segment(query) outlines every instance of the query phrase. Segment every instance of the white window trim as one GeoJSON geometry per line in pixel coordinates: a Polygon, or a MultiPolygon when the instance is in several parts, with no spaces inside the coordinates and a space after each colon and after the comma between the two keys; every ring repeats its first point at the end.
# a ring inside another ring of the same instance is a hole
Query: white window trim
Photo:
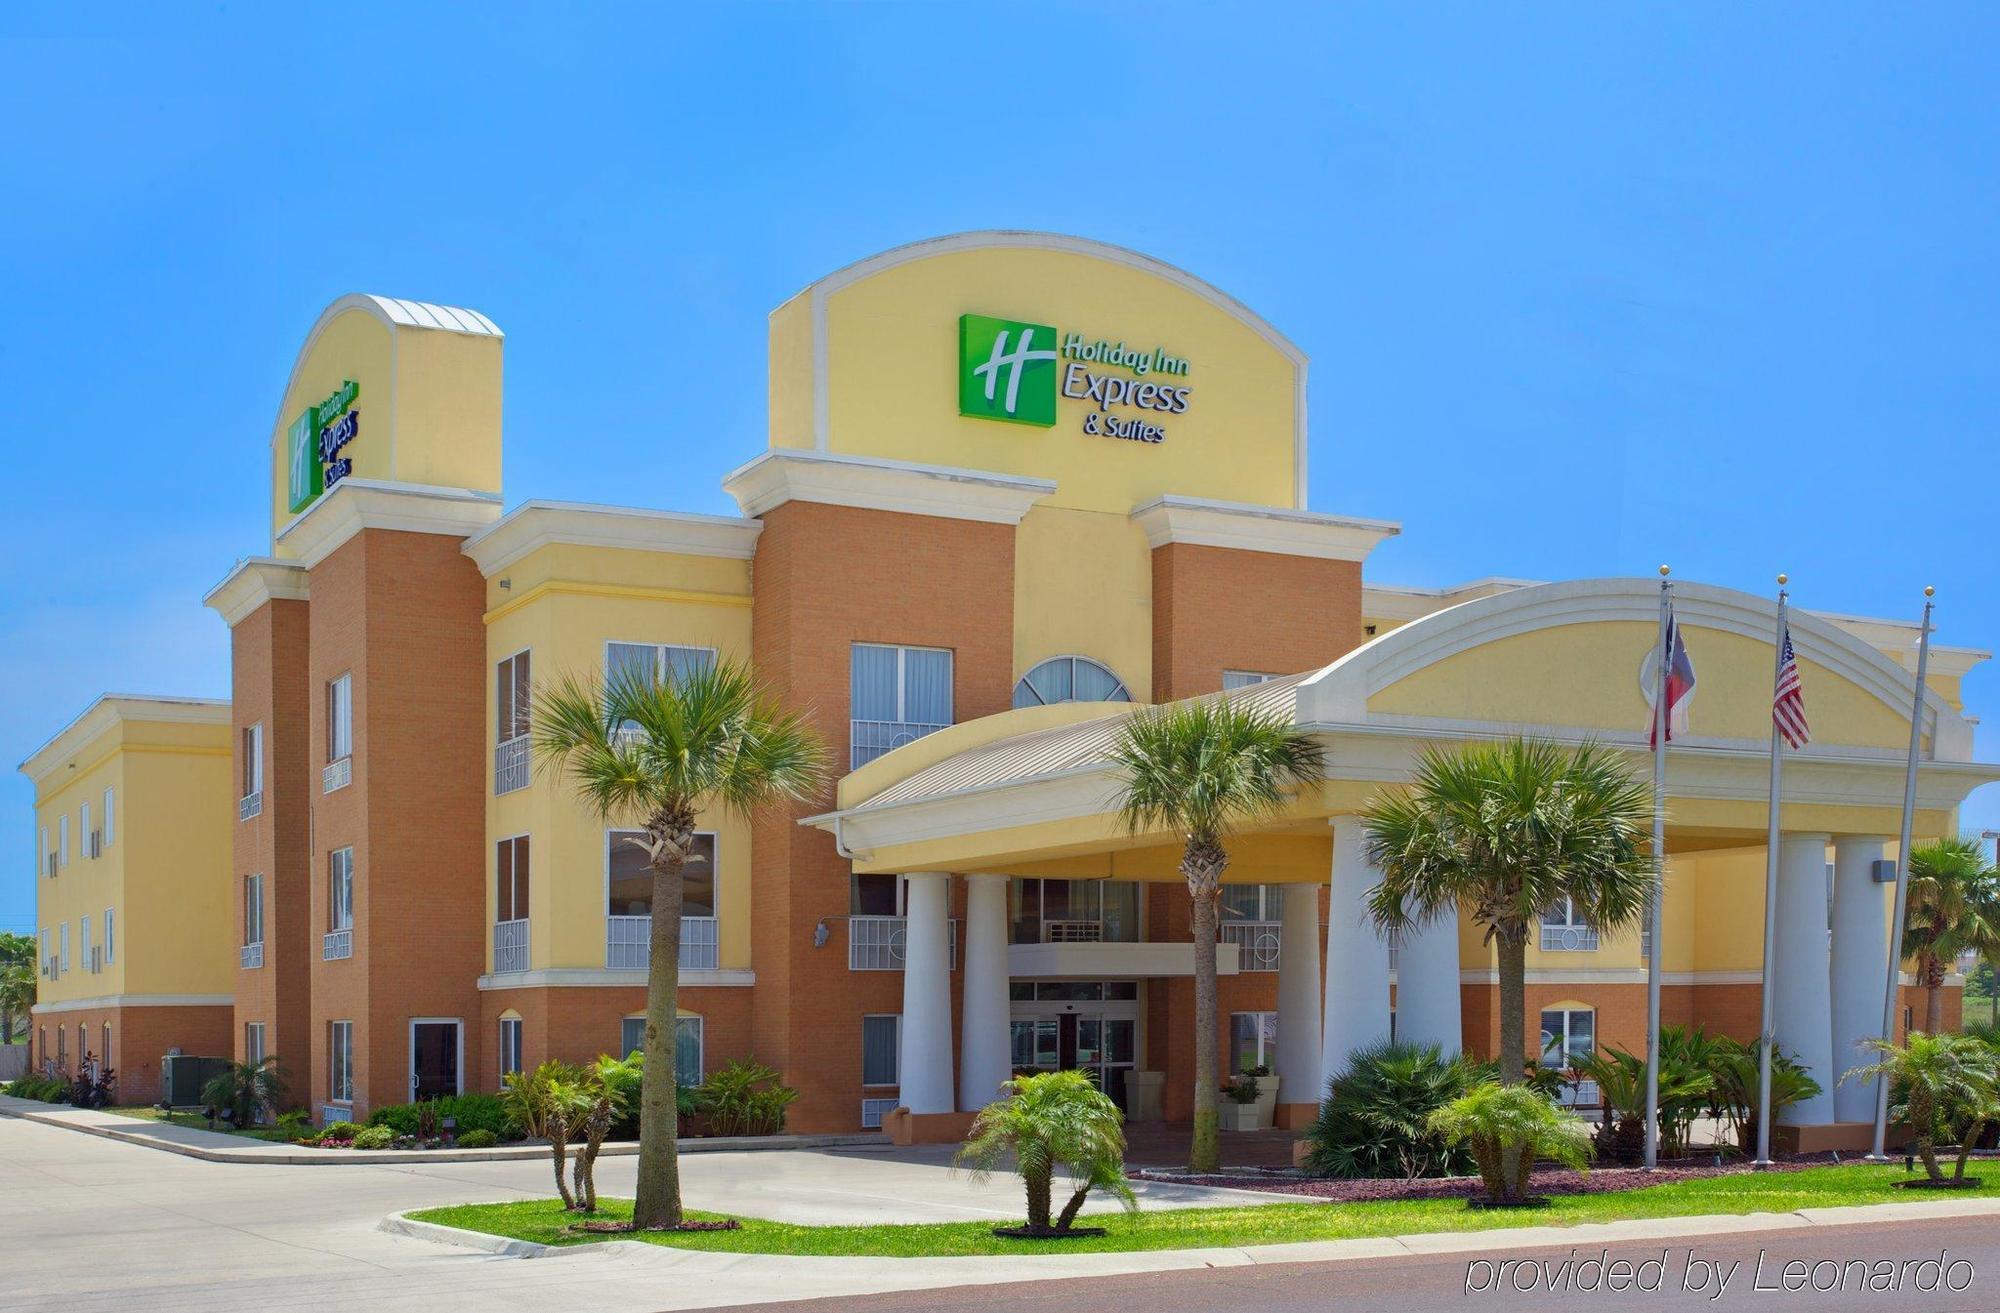
{"type": "Polygon", "coordinates": [[[244,877],[245,906],[243,947],[263,944],[265,936],[264,878],[262,873],[252,873],[244,877]],[[256,912],[253,937],[253,927],[250,911],[253,904],[256,912]],[[254,898],[246,897],[254,891],[254,898]]]}
{"type": "Polygon", "coordinates": [[[115,840],[115,787],[107,786],[103,792],[103,847],[110,848],[115,840]]]}
{"type": "Polygon", "coordinates": [[[951,700],[947,725],[956,725],[956,662],[954,649],[929,645],[884,643],[854,641],[849,648],[867,648],[897,652],[896,716],[885,718],[856,716],[853,710],[852,667],[850,654],[849,694],[851,720],[880,720],[886,723],[932,723],[912,721],[908,714],[907,693],[906,654],[910,652],[933,652],[945,654],[951,659],[951,679],[947,687],[951,700]]]}
{"type": "MultiPolygon", "coordinates": [[[[521,840],[529,841],[531,894],[532,896],[533,850],[532,832],[525,831],[497,837],[494,841],[493,892],[493,922],[497,924],[508,920],[529,919],[526,913],[519,907],[518,888],[518,852],[516,856],[516,865],[510,876],[515,886],[510,892],[516,905],[517,916],[509,918],[500,916],[498,892],[498,856],[501,845],[511,845],[521,840]]],[[[608,860],[607,856],[607,883],[608,879],[608,860]]]]}
{"type": "MultiPolygon", "coordinates": [[[[1093,667],[1114,681],[1123,698],[1093,699],[1099,701],[1133,701],[1130,686],[1106,663],[1095,658],[1078,653],[1071,653],[1051,656],[1036,662],[1013,683],[1013,695],[1017,697],[1035,673],[1056,662],[1072,662],[1071,685],[1074,690],[1074,663],[1082,663],[1093,667]]],[[[1041,699],[1037,691],[1035,701],[1027,705],[1036,706],[1057,705],[1081,700],[1073,697],[1054,703],[1041,699]]],[[[1020,704],[1016,701],[1013,708],[1020,709],[1020,704]]]]}
{"type": "Polygon", "coordinates": [[[91,804],[87,800],[79,804],[79,841],[80,855],[86,858],[93,856],[90,850],[91,822],[91,804]]]}
{"type": "MultiPolygon", "coordinates": [[[[611,858],[619,835],[644,833],[643,829],[636,827],[606,827],[604,837],[599,906],[604,917],[614,916],[609,907],[609,887],[611,858]]],[[[710,868],[716,903],[714,918],[720,920],[722,849],[718,830],[695,829],[691,837],[698,839],[705,835],[710,837],[713,855],[710,868]]]]}
{"type": "Polygon", "coordinates": [[[245,1061],[254,1064],[259,1063],[267,1054],[265,1039],[265,1022],[245,1022],[244,1027],[244,1039],[245,1061]],[[254,1046],[250,1043],[253,1032],[257,1041],[254,1046]]]}
{"type": "Polygon", "coordinates": [[[354,1054],[353,1021],[344,1019],[329,1019],[327,1027],[329,1066],[329,1103],[351,1107],[353,1102],[354,1072],[354,1054]],[[344,1045],[346,1085],[344,1091],[335,1081],[340,1073],[334,1062],[333,1035],[344,1028],[344,1045]]]}
{"type": "Polygon", "coordinates": [[[720,652],[718,647],[708,644],[630,639],[608,639],[603,642],[599,672],[608,675],[610,647],[615,646],[652,648],[654,653],[654,678],[659,679],[665,672],[665,653],[667,649],[707,653],[713,662],[720,662],[720,652]]]}
{"type": "Polygon", "coordinates": [[[502,1016],[498,1020],[498,1033],[496,1037],[496,1067],[499,1077],[497,1088],[505,1088],[505,1076],[511,1072],[525,1071],[524,1044],[524,1027],[522,1018],[502,1016]],[[507,1067],[508,1053],[508,1030],[513,1027],[513,1059],[515,1065],[511,1068],[507,1067]]]}
{"type": "MultiPolygon", "coordinates": [[[[895,1055],[897,1079],[889,1082],[868,1082],[864,1071],[862,1089],[900,1089],[901,1013],[864,1013],[862,1019],[864,1030],[868,1020],[885,1017],[892,1018],[895,1022],[896,1036],[892,1051],[895,1055]]],[[[864,1044],[863,1055],[865,1061],[866,1052],[864,1044]]]]}
{"type": "Polygon", "coordinates": [[[69,816],[66,810],[59,818],[59,848],[58,869],[66,867],[70,864],[70,834],[69,816]]]}
{"type": "Polygon", "coordinates": [[[249,744],[246,754],[248,770],[247,787],[241,796],[248,797],[259,794],[263,791],[264,774],[263,727],[262,721],[246,727],[249,744]]]}
{"type": "Polygon", "coordinates": [[[465,1027],[461,1017],[411,1017],[408,1026],[408,1098],[406,1102],[415,1100],[417,1084],[415,1031],[418,1024],[453,1025],[456,1045],[454,1094],[463,1095],[465,1091],[465,1067],[464,1063],[465,1027]]]}
{"type": "MultiPolygon", "coordinates": [[[[1538,1009],[1537,1019],[1539,1040],[1541,1017],[1552,1012],[1561,1013],[1564,1017],[1563,1032],[1560,1038],[1560,1049],[1566,1059],[1570,1056],[1570,1047],[1574,1031],[1572,1019],[1574,1015],[1585,1014],[1591,1016],[1591,1052],[1595,1053],[1598,1048],[1597,1008],[1593,1007],[1554,1007],[1538,1009]]],[[[1549,1067],[1546,1061],[1548,1050],[1545,1045],[1537,1058],[1537,1064],[1552,1070],[1570,1070],[1568,1062],[1559,1067],[1549,1067]]]]}
{"type": "Polygon", "coordinates": [[[70,968],[70,946],[69,923],[66,919],[59,924],[59,971],[66,974],[70,968]]]}
{"type": "Polygon", "coordinates": [[[1224,669],[1222,687],[1224,691],[1234,691],[1241,688],[1252,687],[1281,677],[1274,673],[1236,669],[1224,669]],[[1235,684],[1230,684],[1232,679],[1237,680],[1235,684]]]}
{"type": "MultiPolygon", "coordinates": [[[[1271,1017],[1271,1029],[1275,1031],[1277,1023],[1277,1013],[1275,1009],[1248,1009],[1229,1013],[1229,1028],[1230,1042],[1233,1048],[1235,1033],[1235,1021],[1238,1016],[1271,1017]]],[[[1265,1028],[1260,1024],[1257,1029],[1257,1045],[1256,1062],[1252,1065],[1269,1065],[1274,1054],[1267,1052],[1265,1046],[1265,1028]]],[[[1233,1061],[1234,1055],[1233,1051],[1225,1057],[1225,1061],[1233,1061]]],[[[1274,1037],[1272,1044],[1277,1043],[1274,1037]]]]}
{"type": "Polygon", "coordinates": [[[327,727],[326,732],[327,762],[329,764],[351,757],[353,749],[353,696],[352,671],[347,671],[327,681],[326,690],[327,727]],[[345,735],[344,751],[336,752],[335,748],[338,743],[336,732],[344,719],[345,735]],[[342,690],[337,696],[335,689],[342,690]]]}
{"type": "Polygon", "coordinates": [[[344,930],[352,931],[354,924],[354,869],[353,847],[349,845],[329,851],[328,884],[328,933],[334,933],[344,930]],[[334,862],[342,853],[346,854],[344,899],[346,918],[343,923],[336,923],[335,914],[339,909],[334,894],[334,862]]]}
{"type": "MultiPolygon", "coordinates": [[[[706,1079],[705,1017],[702,1013],[677,1014],[675,1044],[677,1053],[677,1033],[680,1022],[693,1022],[697,1037],[697,1070],[698,1082],[706,1079]]],[[[643,1021],[647,1018],[644,1011],[624,1013],[619,1019],[621,1048],[622,1047],[624,1023],[630,1021],[643,1021]]],[[[620,1058],[629,1057],[631,1051],[643,1051],[643,1043],[624,1054],[620,1058]]]]}
{"type": "Polygon", "coordinates": [[[107,908],[104,911],[104,933],[103,938],[104,960],[107,965],[115,962],[115,909],[107,908]]]}
{"type": "MultiPolygon", "coordinates": [[[[495,675],[494,685],[495,703],[493,720],[496,746],[508,742],[519,736],[514,734],[502,735],[500,731],[502,719],[498,688],[499,682],[498,676],[500,669],[519,659],[525,658],[529,659],[530,681],[532,681],[532,646],[504,655],[493,663],[495,675]]],[[[510,697],[514,682],[510,674],[508,682],[510,697]]],[[[510,727],[513,718],[509,716],[508,720],[510,727]]]]}

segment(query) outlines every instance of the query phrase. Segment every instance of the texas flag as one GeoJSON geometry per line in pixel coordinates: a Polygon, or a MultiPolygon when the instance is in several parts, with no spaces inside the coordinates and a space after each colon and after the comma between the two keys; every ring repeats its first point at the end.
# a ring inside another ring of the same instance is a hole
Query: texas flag
{"type": "MultiPolygon", "coordinates": [[[[1684,735],[1687,731],[1689,703],[1696,684],[1696,674],[1679,628],[1669,604],[1665,643],[1668,652],[1666,738],[1670,743],[1677,733],[1684,735]]],[[[1651,746],[1658,748],[1659,718],[1656,710],[1648,739],[1651,746]]]]}

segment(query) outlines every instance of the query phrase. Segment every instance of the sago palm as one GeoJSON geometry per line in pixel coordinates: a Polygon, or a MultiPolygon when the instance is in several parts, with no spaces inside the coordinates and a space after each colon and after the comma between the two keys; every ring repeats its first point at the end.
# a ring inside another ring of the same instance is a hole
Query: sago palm
{"type": "Polygon", "coordinates": [[[1363,815],[1370,855],[1384,878],[1368,895],[1370,912],[1381,930],[1407,930],[1465,905],[1497,951],[1500,1023],[1499,1078],[1509,1084],[1522,1081],[1528,1059],[1525,1028],[1525,949],[1542,913],[1567,896],[1591,925],[1613,929],[1638,921],[1650,901],[1657,877],[1648,847],[1652,817],[1651,789],[1608,750],[1590,743],[1573,748],[1538,739],[1520,738],[1424,752],[1406,791],[1378,799],[1363,815]]]}
{"type": "Polygon", "coordinates": [[[1954,836],[1912,847],[1910,858],[1907,912],[1903,956],[1916,959],[1918,983],[1926,989],[1926,1019],[1922,1030],[1935,1034],[1942,1029],[1943,987],[1952,963],[1967,949],[1986,954],[2000,953],[2000,872],[1988,864],[1977,842],[1954,836]]]}
{"type": "Polygon", "coordinates": [[[763,803],[804,800],[818,791],[826,773],[824,746],[800,714],[780,708],[743,665],[721,660],[710,667],[664,676],[649,670],[620,669],[605,680],[565,677],[533,696],[532,743],[541,766],[567,779],[584,805],[605,823],[633,825],[641,832],[631,841],[646,853],[653,879],[647,1004],[643,1048],[648,1079],[641,1088],[640,1149],[633,1216],[636,1228],[678,1227],[683,1219],[678,1174],[674,1051],[684,871],[695,844],[695,826],[703,811],[716,807],[745,816],[763,803]]]}
{"type": "Polygon", "coordinates": [[[1278,813],[1298,787],[1319,777],[1321,752],[1314,740],[1281,715],[1257,710],[1238,699],[1212,697],[1136,712],[1127,719],[1111,752],[1122,782],[1117,807],[1131,832],[1162,829],[1178,833],[1184,845],[1180,868],[1191,896],[1195,992],[1195,1078],[1190,1166],[1196,1172],[1213,1172],[1218,1165],[1217,1120],[1218,1076],[1216,952],[1221,880],[1229,864],[1227,839],[1241,824],[1278,813]]]}
{"type": "Polygon", "coordinates": [[[203,1103],[216,1110],[228,1110],[234,1125],[241,1128],[255,1124],[264,1113],[275,1109],[285,1096],[286,1080],[277,1055],[270,1055],[257,1062],[229,1062],[205,1083],[200,1093],[203,1103]]]}
{"type": "Polygon", "coordinates": [[[1993,1088],[1993,1054],[1984,1044],[1963,1036],[1915,1032],[1903,1046],[1877,1037],[1863,1042],[1863,1046],[1879,1055],[1878,1061],[1848,1070],[1841,1081],[1887,1079],[1902,1101],[1889,1109],[1890,1116],[1908,1126],[1928,1178],[1935,1183],[1944,1179],[1936,1157],[1937,1139],[1950,1110],[1982,1106],[1993,1088]]]}
{"type": "Polygon", "coordinates": [[[981,1110],[954,1161],[982,1179],[1011,1157],[1026,1186],[1029,1231],[1044,1234],[1067,1233],[1092,1188],[1110,1193],[1131,1211],[1137,1204],[1123,1167],[1125,1144],[1120,1110],[1083,1072],[1071,1070],[1015,1077],[1003,1086],[1006,1096],[981,1110]],[[1051,1221],[1053,1176],[1058,1166],[1065,1168],[1074,1191],[1059,1215],[1051,1221]]]}
{"type": "Polygon", "coordinates": [[[1522,1204],[1528,1199],[1527,1186],[1536,1159],[1546,1159],[1583,1172],[1592,1158],[1593,1138],[1589,1125],[1570,1111],[1557,1107],[1533,1088],[1486,1083],[1430,1114],[1428,1127],[1448,1143],[1468,1145],[1491,1202],[1502,1205],[1522,1204]]]}

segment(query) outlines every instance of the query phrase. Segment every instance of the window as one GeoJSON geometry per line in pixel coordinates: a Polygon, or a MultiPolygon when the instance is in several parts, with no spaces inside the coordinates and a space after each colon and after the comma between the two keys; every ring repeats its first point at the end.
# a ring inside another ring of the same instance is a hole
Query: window
{"type": "Polygon", "coordinates": [[[1545,951],[1596,951],[1600,945],[1597,929],[1585,920],[1572,899],[1565,897],[1558,900],[1543,912],[1541,919],[1541,948],[1545,951]]]}
{"type": "Polygon", "coordinates": [[[1014,687],[1012,706],[1018,708],[1076,701],[1131,701],[1130,694],[1123,682],[1101,663],[1085,657],[1066,656],[1044,661],[1031,668],[1014,687]]]}
{"type": "Polygon", "coordinates": [[[108,787],[104,790],[102,803],[103,811],[103,845],[108,848],[113,844],[115,837],[115,788],[108,787]]]}
{"type": "Polygon", "coordinates": [[[263,741],[262,724],[258,723],[242,729],[240,750],[242,777],[242,790],[240,796],[245,799],[261,794],[263,781],[263,741]]]}
{"type": "Polygon", "coordinates": [[[1257,1066],[1274,1067],[1276,1043],[1276,1012],[1247,1012],[1230,1014],[1230,1030],[1229,1069],[1232,1074],[1257,1066]]]}
{"type": "MultiPolygon", "coordinates": [[[[608,686],[622,681],[637,681],[643,684],[655,681],[666,682],[680,679],[694,672],[713,668],[717,654],[713,648],[679,645],[608,642],[605,649],[605,681],[608,686]]],[[[620,726],[620,732],[636,732],[637,726],[628,721],[620,726]]]]}
{"type": "Polygon", "coordinates": [[[496,667],[496,743],[504,743],[529,733],[531,697],[530,652],[522,651],[499,662],[496,667]]]}
{"type": "Polygon", "coordinates": [[[80,955],[86,971],[94,969],[92,961],[92,947],[91,918],[87,914],[79,919],[79,939],[80,955]]]}
{"type": "Polygon", "coordinates": [[[903,914],[901,899],[902,881],[897,875],[851,874],[850,879],[850,914],[858,916],[899,916],[903,914]]]}
{"type": "Polygon", "coordinates": [[[328,921],[329,933],[352,929],[353,922],[353,852],[351,847],[337,850],[330,854],[328,921]]]}
{"type": "Polygon", "coordinates": [[[330,1021],[328,1026],[329,1070],[329,1101],[339,1103],[351,1103],[353,1098],[352,1037],[352,1021],[330,1021]]]}
{"type": "Polygon", "coordinates": [[[59,818],[59,858],[58,865],[65,867],[69,864],[70,859],[69,826],[69,817],[66,811],[59,818]]]}
{"type": "Polygon", "coordinates": [[[522,1071],[522,1020],[517,1017],[503,1017],[499,1022],[499,1062],[498,1069],[504,1086],[504,1079],[507,1075],[522,1071]]]}
{"type": "Polygon", "coordinates": [[[115,961],[115,914],[113,909],[107,908],[104,913],[104,942],[103,947],[104,959],[107,964],[115,961]]]}
{"type": "Polygon", "coordinates": [[[1067,942],[1138,942],[1141,936],[1140,911],[1141,885],[1136,881],[1025,878],[1009,880],[1010,943],[1067,942]]]}
{"type": "Polygon", "coordinates": [[[867,1086],[897,1086],[899,1082],[900,1014],[873,1014],[862,1017],[862,1085],[867,1086]]]}
{"type": "MultiPolygon", "coordinates": [[[[642,835],[639,831],[615,830],[608,832],[607,915],[618,917],[650,917],[652,910],[653,876],[645,850],[628,840],[642,835]]],[[[682,917],[715,917],[716,835],[697,832],[683,875],[682,917]]]]}
{"type": "Polygon", "coordinates": [[[243,901],[243,946],[262,945],[264,938],[264,916],[263,875],[244,876],[243,901]]]}
{"type": "Polygon", "coordinates": [[[1281,921],[1282,885],[1255,884],[1251,885],[1223,885],[1221,892],[1220,907],[1221,919],[1225,921],[1281,921]]]}
{"type": "Polygon", "coordinates": [[[70,966],[69,935],[69,923],[65,921],[58,926],[59,938],[59,973],[66,973],[70,966]]]}
{"type": "MultiPolygon", "coordinates": [[[[703,1079],[703,1017],[683,1015],[676,1019],[675,1050],[675,1080],[681,1087],[692,1087],[701,1084],[703,1079]]],[[[643,1016],[628,1016],[621,1020],[621,1053],[629,1057],[633,1052],[643,1052],[646,1020],[643,1016]]]]}
{"type": "Polygon", "coordinates": [[[531,865],[530,838],[525,835],[499,840],[496,849],[496,920],[503,922],[528,918],[531,865]]]}
{"type": "Polygon", "coordinates": [[[112,1024],[107,1021],[101,1025],[101,1048],[99,1052],[100,1063],[109,1063],[112,1050],[112,1024]]]}
{"type": "Polygon", "coordinates": [[[1222,689],[1228,691],[1252,686],[1278,678],[1276,674],[1238,670],[1224,670],[1223,675],[1222,689]]]}
{"type": "Polygon", "coordinates": [[[1586,1008],[1565,1009],[1560,1008],[1541,1011],[1541,1066],[1566,1070],[1575,1068],[1578,1061],[1590,1057],[1594,1052],[1594,1011],[1586,1008]]]}
{"type": "Polygon", "coordinates": [[[89,802],[83,802],[79,810],[79,845],[82,855],[87,858],[98,855],[92,849],[91,808],[89,802]]]}
{"type": "Polygon", "coordinates": [[[953,655],[949,650],[854,643],[851,650],[850,692],[851,768],[856,768],[908,742],[951,725],[953,718],[953,655]]]}
{"type": "Polygon", "coordinates": [[[352,694],[351,673],[346,673],[329,682],[326,687],[327,740],[328,762],[336,762],[352,755],[352,694]]]}
{"type": "Polygon", "coordinates": [[[38,869],[42,869],[45,874],[51,876],[55,874],[53,855],[55,851],[50,844],[49,831],[46,826],[41,826],[39,833],[39,841],[36,860],[38,869]]]}
{"type": "Polygon", "coordinates": [[[244,1061],[252,1065],[260,1065],[266,1056],[265,1043],[265,1024],[260,1022],[245,1023],[244,1032],[244,1061]]]}

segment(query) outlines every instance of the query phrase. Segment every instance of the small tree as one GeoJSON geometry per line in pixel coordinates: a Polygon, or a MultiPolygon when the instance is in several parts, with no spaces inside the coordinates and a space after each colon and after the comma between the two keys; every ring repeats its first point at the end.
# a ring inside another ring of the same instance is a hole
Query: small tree
{"type": "Polygon", "coordinates": [[[642,1086],[642,1057],[636,1053],[630,1060],[600,1056],[595,1065],[582,1071],[561,1096],[575,1115],[574,1125],[585,1137],[575,1156],[573,1170],[575,1205],[582,1212],[595,1213],[597,1201],[594,1172],[601,1148],[633,1092],[642,1086]]]}
{"type": "Polygon", "coordinates": [[[233,1124],[240,1128],[256,1124],[265,1112],[274,1110],[283,1098],[287,1086],[285,1075],[277,1055],[269,1055],[258,1062],[230,1062],[204,1084],[199,1097],[209,1107],[228,1111],[233,1124]]]}
{"type": "MultiPolygon", "coordinates": [[[[1935,1154],[1939,1138],[1950,1133],[1948,1122],[1954,1113],[1985,1107],[1993,1097],[1995,1076],[1992,1052],[1980,1042],[1960,1035],[1938,1035],[1915,1031],[1903,1046],[1880,1038],[1865,1041],[1863,1046],[1881,1055],[1878,1061],[1849,1070],[1841,1080],[1887,1079],[1901,1101],[1888,1109],[1891,1116],[1909,1126],[1918,1156],[1931,1183],[1945,1180],[1935,1154]]],[[[1967,1143],[1983,1129],[1984,1116],[1978,1116],[1967,1143]]]]}
{"type": "Polygon", "coordinates": [[[1490,1082],[1430,1114],[1429,1126],[1449,1143],[1466,1143],[1477,1163],[1489,1203],[1513,1206],[1528,1201],[1527,1185],[1534,1161],[1542,1157],[1584,1172],[1592,1155],[1592,1133],[1587,1123],[1529,1087],[1490,1082]]]}
{"type": "Polygon", "coordinates": [[[1949,837],[1913,847],[1910,853],[1907,916],[1902,955],[1916,960],[1916,980],[1926,991],[1925,1033],[1938,1034],[1943,1028],[1944,981],[1955,959],[1967,949],[1987,953],[2000,952],[2000,873],[1987,863],[1980,845],[1972,839],[1949,837]]]}
{"type": "Polygon", "coordinates": [[[1138,1206],[1122,1166],[1125,1148],[1121,1112],[1081,1071],[1060,1071],[1014,1078],[1001,1087],[1009,1094],[982,1109],[955,1161],[982,1180],[1011,1157],[1024,1182],[1027,1196],[1027,1230],[1034,1235],[1059,1235],[1069,1232],[1089,1192],[1094,1188],[1111,1193],[1131,1212],[1138,1206]],[[1075,1191],[1058,1216],[1051,1222],[1053,1177],[1057,1165],[1065,1168],[1075,1191]]]}
{"type": "Polygon", "coordinates": [[[501,1099],[511,1119],[527,1136],[549,1140],[556,1188],[566,1210],[574,1210],[577,1202],[565,1174],[568,1166],[568,1144],[581,1112],[575,1084],[578,1070],[568,1064],[549,1059],[532,1071],[513,1071],[504,1076],[501,1099]]]}

